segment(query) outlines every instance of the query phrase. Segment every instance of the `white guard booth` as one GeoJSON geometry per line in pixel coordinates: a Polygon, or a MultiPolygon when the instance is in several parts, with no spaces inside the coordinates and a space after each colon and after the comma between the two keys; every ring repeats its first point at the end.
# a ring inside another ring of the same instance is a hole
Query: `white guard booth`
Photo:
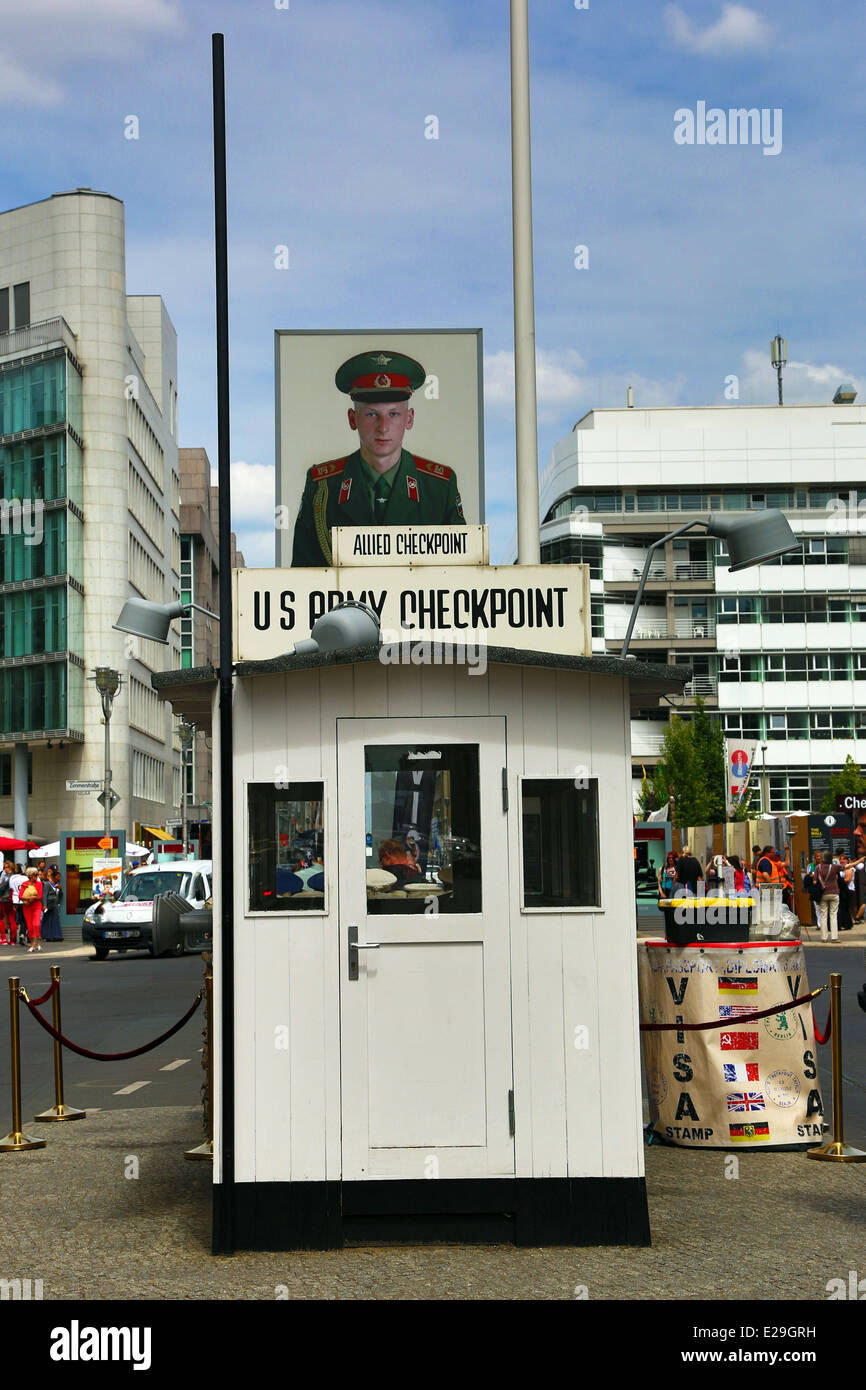
{"type": "MultiPolygon", "coordinates": [[[[588,571],[583,567],[436,569],[421,566],[375,570],[237,570],[233,702],[233,989],[227,997],[216,864],[214,1250],[328,1248],[365,1240],[512,1241],[521,1245],[648,1244],[650,1233],[644,1176],[636,966],[629,707],[677,688],[688,672],[591,652],[588,571]],[[382,617],[383,644],[334,653],[293,654],[317,614],[350,595],[370,603],[382,617]]],[[[160,694],[200,727],[218,727],[215,673],[209,668],[153,676],[160,694]]],[[[215,804],[215,847],[223,808],[215,804]]]]}

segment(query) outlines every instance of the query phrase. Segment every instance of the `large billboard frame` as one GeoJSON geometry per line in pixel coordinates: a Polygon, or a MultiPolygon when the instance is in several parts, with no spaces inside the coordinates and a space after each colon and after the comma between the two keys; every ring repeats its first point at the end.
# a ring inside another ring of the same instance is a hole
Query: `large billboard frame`
{"type": "MultiPolygon", "coordinates": [[[[485,517],[483,388],[483,330],[479,328],[405,328],[399,329],[275,329],[275,519],[282,517],[286,524],[275,525],[275,567],[288,568],[291,564],[295,518],[303,484],[303,473],[299,471],[298,478],[290,490],[285,486],[283,472],[283,420],[281,378],[282,339],[290,338],[352,338],[365,340],[354,347],[357,352],[389,346],[414,357],[412,338],[453,336],[474,337],[476,341],[477,485],[477,515],[472,514],[471,506],[467,511],[466,521],[483,524],[485,517]]],[[[335,419],[342,413],[339,393],[332,380],[335,419]]],[[[345,429],[345,453],[350,454],[355,447],[347,423],[345,429]]],[[[468,495],[465,468],[457,467],[458,484],[468,495]]],[[[309,465],[337,456],[337,450],[329,454],[326,449],[318,458],[310,458],[309,465]]],[[[412,452],[413,437],[409,433],[404,445],[412,452]]],[[[434,460],[456,468],[448,457],[434,460]]],[[[342,406],[343,416],[351,403],[347,395],[342,406]]],[[[345,358],[353,355],[352,347],[346,346],[345,358]]],[[[422,388],[415,393],[415,399],[424,398],[422,388]]],[[[429,372],[431,363],[423,363],[429,372]]]]}

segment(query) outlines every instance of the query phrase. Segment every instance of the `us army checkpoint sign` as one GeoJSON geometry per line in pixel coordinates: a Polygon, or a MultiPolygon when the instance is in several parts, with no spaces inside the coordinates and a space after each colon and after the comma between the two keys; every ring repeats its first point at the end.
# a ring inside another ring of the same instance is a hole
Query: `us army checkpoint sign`
{"type": "Polygon", "coordinates": [[[235,661],[269,660],[291,652],[296,642],[309,636],[315,620],[347,598],[366,603],[379,617],[383,643],[417,639],[460,644],[474,643],[578,656],[591,655],[589,572],[588,566],[549,566],[458,567],[303,569],[243,569],[234,571],[235,614],[234,631],[235,661]]]}

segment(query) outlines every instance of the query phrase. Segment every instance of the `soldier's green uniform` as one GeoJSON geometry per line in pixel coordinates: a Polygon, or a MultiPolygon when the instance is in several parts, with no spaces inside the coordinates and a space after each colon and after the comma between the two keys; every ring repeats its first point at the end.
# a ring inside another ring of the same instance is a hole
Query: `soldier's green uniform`
{"type": "MultiPolygon", "coordinates": [[[[346,457],[315,465],[308,471],[294,531],[292,565],[303,567],[331,566],[332,560],[330,531],[333,526],[465,524],[455,472],[447,467],[410,453],[404,447],[397,462],[383,475],[369,465],[358,450],[346,457]]],[[[421,364],[401,354],[374,352],[359,354],[342,365],[336,374],[336,386],[356,402],[407,400],[427,376],[421,364]]]]}
{"type": "Polygon", "coordinates": [[[333,526],[465,524],[455,472],[447,467],[412,455],[404,449],[398,465],[392,472],[390,491],[384,503],[377,505],[365,475],[371,473],[357,451],[346,458],[314,466],[308,473],[294,533],[292,566],[331,566],[330,530],[333,526]]]}

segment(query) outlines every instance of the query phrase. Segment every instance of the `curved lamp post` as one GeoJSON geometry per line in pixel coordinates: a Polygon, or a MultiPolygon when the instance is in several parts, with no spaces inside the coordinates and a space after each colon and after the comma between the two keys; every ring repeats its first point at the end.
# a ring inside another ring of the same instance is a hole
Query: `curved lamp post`
{"type": "Polygon", "coordinates": [[[735,572],[767,561],[796,548],[799,543],[783,513],[777,509],[767,509],[744,517],[732,518],[713,513],[702,519],[696,519],[668,533],[650,545],[629,621],[621,653],[621,657],[626,657],[649,572],[653,552],[668,541],[696,527],[703,527],[709,535],[723,539],[727,542],[730,560],[729,571],[735,572]]]}

